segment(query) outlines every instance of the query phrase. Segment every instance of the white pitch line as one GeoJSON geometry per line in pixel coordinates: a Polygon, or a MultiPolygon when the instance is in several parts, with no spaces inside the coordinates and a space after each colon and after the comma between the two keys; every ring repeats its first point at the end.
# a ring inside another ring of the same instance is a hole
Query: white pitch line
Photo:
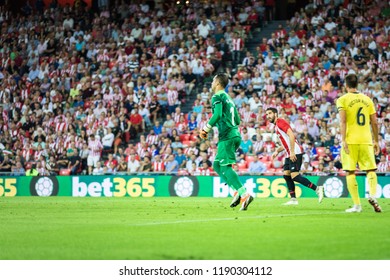
{"type": "Polygon", "coordinates": [[[194,223],[203,223],[212,222],[227,221],[231,221],[245,219],[265,219],[269,218],[290,217],[306,216],[323,215],[327,215],[344,214],[347,212],[314,212],[316,213],[312,213],[290,214],[275,214],[271,215],[251,216],[242,216],[238,217],[220,218],[209,219],[189,220],[181,220],[162,222],[156,222],[144,223],[128,225],[131,226],[144,226],[167,225],[171,224],[194,223]]]}

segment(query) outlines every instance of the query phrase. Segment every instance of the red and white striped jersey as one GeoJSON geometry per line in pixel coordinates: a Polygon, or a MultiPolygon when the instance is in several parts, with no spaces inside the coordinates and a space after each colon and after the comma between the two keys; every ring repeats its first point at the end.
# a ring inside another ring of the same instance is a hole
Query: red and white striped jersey
{"type": "Polygon", "coordinates": [[[68,126],[66,122],[60,122],[62,123],[57,123],[56,126],[56,131],[66,132],[64,131],[66,131],[68,126]]]}
{"type": "Polygon", "coordinates": [[[159,162],[154,161],[152,165],[153,167],[153,171],[156,172],[160,172],[165,171],[165,166],[163,161],[159,162]]]}
{"type": "Polygon", "coordinates": [[[103,53],[104,54],[99,54],[97,57],[97,62],[103,62],[101,61],[106,62],[110,60],[110,59],[108,55],[103,53]]]}
{"type": "Polygon", "coordinates": [[[157,47],[155,51],[157,57],[159,58],[163,58],[167,50],[165,46],[161,47],[157,47]]]}
{"type": "Polygon", "coordinates": [[[29,97],[30,93],[28,89],[22,89],[21,92],[21,100],[23,101],[29,97]]]}
{"type": "Polygon", "coordinates": [[[172,118],[175,123],[176,124],[180,122],[180,119],[181,113],[179,113],[173,112],[172,114],[172,118]]]}
{"type": "Polygon", "coordinates": [[[310,78],[309,76],[306,80],[308,87],[310,88],[314,87],[312,86],[315,85],[315,77],[310,78]]]}
{"type": "Polygon", "coordinates": [[[33,156],[34,161],[39,161],[40,157],[43,153],[43,150],[39,151],[35,151],[34,154],[34,158],[33,156]]]}
{"type": "Polygon", "coordinates": [[[176,103],[178,99],[178,92],[175,90],[168,90],[167,95],[168,101],[168,105],[170,106],[174,106],[176,103]]]}
{"type": "Polygon", "coordinates": [[[4,121],[4,123],[7,123],[9,119],[8,116],[8,111],[4,110],[3,109],[2,116],[2,117],[4,121]]]}
{"type": "Polygon", "coordinates": [[[146,137],[146,141],[148,144],[148,146],[150,146],[154,144],[157,144],[158,142],[158,137],[160,136],[156,135],[152,135],[150,134],[146,137]]]}
{"type": "Polygon", "coordinates": [[[363,39],[363,34],[359,34],[359,35],[357,34],[355,34],[352,36],[354,41],[355,46],[358,46],[362,43],[363,39]]]}
{"type": "MultiPolygon", "coordinates": [[[[275,127],[275,131],[282,145],[286,151],[289,157],[292,149],[290,145],[290,141],[289,137],[287,133],[288,129],[292,129],[291,128],[288,122],[283,119],[279,118],[276,120],[275,127]]],[[[295,144],[293,148],[296,155],[297,154],[301,154],[303,153],[303,149],[298,142],[296,138],[295,140],[295,144]]]]}
{"type": "Polygon", "coordinates": [[[243,40],[240,38],[234,38],[232,41],[233,47],[233,51],[241,51],[244,45],[243,40]]]}
{"type": "Polygon", "coordinates": [[[103,147],[100,141],[101,140],[96,139],[92,141],[90,138],[88,145],[88,147],[90,151],[90,155],[93,156],[100,156],[101,152],[101,151],[103,147]]]}
{"type": "Polygon", "coordinates": [[[202,129],[208,122],[208,120],[202,120],[198,123],[197,127],[200,129],[202,129]]]}
{"type": "Polygon", "coordinates": [[[340,78],[343,82],[345,78],[348,73],[348,71],[344,69],[345,70],[342,70],[338,71],[338,73],[340,77],[340,78]]]}
{"type": "Polygon", "coordinates": [[[390,170],[390,162],[379,162],[377,166],[377,172],[388,172],[386,171],[390,170]]]}
{"type": "Polygon", "coordinates": [[[261,141],[255,141],[253,144],[253,149],[254,153],[255,153],[259,152],[264,145],[264,142],[260,140],[261,141]]]}
{"type": "Polygon", "coordinates": [[[10,130],[10,132],[11,138],[16,140],[16,139],[19,135],[19,129],[16,127],[10,130]]]}
{"type": "Polygon", "coordinates": [[[318,101],[322,99],[323,95],[323,93],[321,89],[316,89],[318,90],[313,91],[315,90],[312,91],[313,98],[318,101]]]}
{"type": "Polygon", "coordinates": [[[198,155],[199,154],[199,150],[195,147],[189,147],[185,149],[184,152],[185,155],[189,155],[190,151],[193,151],[195,155],[198,155]]]}
{"type": "Polygon", "coordinates": [[[22,152],[22,156],[25,160],[26,162],[30,161],[30,158],[31,160],[33,154],[33,150],[29,148],[27,149],[23,149],[22,152]]]}
{"type": "Polygon", "coordinates": [[[275,84],[270,84],[272,85],[267,84],[269,85],[265,85],[266,93],[267,91],[267,96],[268,96],[274,93],[276,89],[275,84]]]}
{"type": "Polygon", "coordinates": [[[0,131],[8,131],[9,129],[8,125],[5,123],[1,126],[0,127],[0,131]]]}
{"type": "Polygon", "coordinates": [[[242,113],[242,118],[244,122],[248,122],[253,119],[256,119],[256,114],[250,111],[248,111],[250,112],[246,111],[242,113]]]}

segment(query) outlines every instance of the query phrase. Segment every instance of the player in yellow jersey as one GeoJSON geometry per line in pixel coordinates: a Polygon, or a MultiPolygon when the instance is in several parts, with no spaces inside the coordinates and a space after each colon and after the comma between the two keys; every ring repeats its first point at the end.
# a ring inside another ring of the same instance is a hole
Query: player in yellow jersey
{"type": "Polygon", "coordinates": [[[378,126],[374,104],[370,98],[363,94],[357,91],[358,79],[355,74],[350,74],[345,78],[347,93],[337,100],[337,106],[340,116],[340,127],[342,139],[341,161],[343,168],[347,173],[347,186],[353,200],[354,206],[346,210],[346,212],[354,213],[355,212],[361,212],[362,210],[355,173],[357,163],[361,171],[367,171],[367,176],[369,187],[369,196],[368,200],[376,212],[381,212],[381,208],[375,198],[377,183],[377,176],[375,172],[377,168],[374,153],[379,155],[378,134],[378,126]],[[372,140],[373,136],[374,142],[372,140]]]}

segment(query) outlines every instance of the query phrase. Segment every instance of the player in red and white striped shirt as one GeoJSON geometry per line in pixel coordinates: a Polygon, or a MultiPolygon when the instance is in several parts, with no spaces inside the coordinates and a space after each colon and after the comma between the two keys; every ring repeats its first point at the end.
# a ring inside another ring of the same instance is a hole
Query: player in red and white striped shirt
{"type": "Polygon", "coordinates": [[[278,113],[276,108],[270,107],[266,111],[267,120],[275,125],[275,131],[282,145],[272,154],[272,159],[276,158],[281,151],[285,150],[289,156],[285,158],[284,167],[284,176],[292,199],[284,205],[297,205],[298,203],[295,192],[295,185],[294,181],[299,183],[315,191],[319,198],[319,202],[322,202],[324,195],[324,191],[323,186],[317,186],[301,175],[300,174],[300,170],[302,163],[303,153],[303,149],[298,142],[295,137],[291,127],[287,121],[278,117],[278,113]]]}

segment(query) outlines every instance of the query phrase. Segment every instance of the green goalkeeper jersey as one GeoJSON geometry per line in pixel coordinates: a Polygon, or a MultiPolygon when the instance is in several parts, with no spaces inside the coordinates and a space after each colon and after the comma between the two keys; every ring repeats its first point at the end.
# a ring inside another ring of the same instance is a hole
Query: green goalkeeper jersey
{"type": "Polygon", "coordinates": [[[210,120],[210,125],[212,126],[216,125],[218,129],[219,133],[219,141],[224,141],[236,137],[241,137],[240,133],[238,129],[238,125],[240,124],[240,119],[238,111],[232,99],[223,89],[213,95],[212,100],[212,110],[213,114],[221,114],[221,118],[216,123],[212,123],[213,117],[210,120]],[[218,103],[222,103],[222,112],[216,112],[215,108],[218,103]]]}

